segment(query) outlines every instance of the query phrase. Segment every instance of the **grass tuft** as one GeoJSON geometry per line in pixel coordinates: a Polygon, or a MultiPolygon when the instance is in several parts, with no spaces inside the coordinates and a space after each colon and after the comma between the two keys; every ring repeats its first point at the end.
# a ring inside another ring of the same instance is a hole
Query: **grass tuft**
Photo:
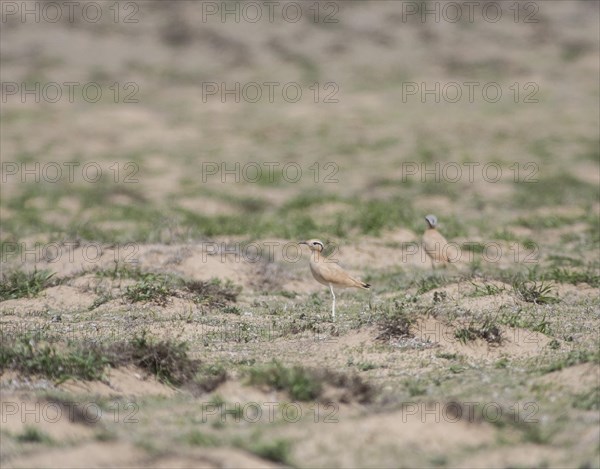
{"type": "Polygon", "coordinates": [[[214,391],[218,386],[227,381],[228,377],[226,370],[222,365],[209,365],[207,366],[201,366],[198,370],[192,381],[188,385],[196,395],[214,391]]]}
{"type": "MultiPolygon", "coordinates": [[[[206,304],[212,307],[216,307],[227,308],[227,303],[237,301],[237,297],[240,293],[243,287],[235,285],[232,281],[228,279],[224,282],[217,278],[214,278],[208,281],[190,281],[185,283],[185,289],[192,294],[193,300],[197,303],[206,304]]],[[[223,310],[227,313],[240,314],[240,312],[233,309],[223,310]]]]}
{"type": "Polygon", "coordinates": [[[545,334],[550,334],[550,323],[547,319],[546,313],[539,319],[532,311],[527,316],[521,308],[517,310],[512,312],[505,312],[501,313],[498,319],[501,324],[516,328],[527,329],[545,334]]]}
{"type": "Polygon", "coordinates": [[[188,349],[187,343],[170,340],[154,341],[144,333],[126,342],[120,342],[107,345],[70,344],[66,347],[59,349],[52,345],[36,341],[29,335],[4,338],[0,344],[0,373],[6,370],[13,370],[28,375],[37,375],[61,381],[68,379],[97,380],[103,379],[106,366],[123,366],[132,364],[141,368],[156,376],[160,381],[175,385],[180,385],[192,379],[196,373],[199,365],[198,361],[190,359],[187,353],[188,349]]]}
{"type": "Polygon", "coordinates": [[[449,283],[450,280],[442,276],[432,275],[418,281],[417,285],[418,285],[417,295],[421,295],[437,288],[439,288],[449,283]]]}
{"type": "Polygon", "coordinates": [[[230,302],[235,302],[242,288],[229,280],[223,281],[217,278],[207,281],[185,280],[179,277],[170,275],[149,272],[145,273],[134,270],[122,270],[115,275],[124,275],[139,279],[135,284],[127,287],[123,297],[132,303],[141,302],[150,302],[164,307],[170,297],[180,296],[188,298],[198,304],[224,308],[230,302]]]}
{"type": "Polygon", "coordinates": [[[380,332],[376,339],[388,340],[390,339],[407,338],[412,337],[410,330],[415,321],[414,316],[409,314],[401,308],[401,305],[395,300],[393,309],[389,310],[382,315],[378,321],[379,330],[380,332]]]}
{"type": "Polygon", "coordinates": [[[367,403],[371,401],[375,392],[374,388],[357,375],[349,375],[324,369],[320,370],[306,368],[298,366],[286,367],[276,360],[271,363],[254,367],[249,369],[249,385],[267,386],[274,389],[288,392],[291,399],[299,401],[317,400],[322,397],[325,383],[343,391],[340,396],[341,401],[348,402],[355,400],[361,403],[367,403]]]}
{"type": "Polygon", "coordinates": [[[148,273],[144,275],[142,279],[137,282],[133,285],[127,287],[124,296],[130,303],[141,302],[151,302],[164,307],[169,297],[174,295],[175,291],[172,286],[172,282],[166,275],[148,273]]]}
{"type": "Polygon", "coordinates": [[[199,366],[199,361],[191,359],[188,354],[189,345],[185,342],[179,342],[172,340],[154,340],[144,331],[141,335],[134,337],[131,341],[111,344],[102,351],[108,358],[110,364],[114,366],[134,364],[154,375],[162,382],[178,386],[187,382],[195,376],[199,366]]]}
{"type": "Polygon", "coordinates": [[[493,284],[488,283],[481,285],[471,282],[475,290],[468,296],[472,297],[476,297],[493,296],[500,294],[505,291],[505,287],[499,287],[493,284]]]}
{"type": "Polygon", "coordinates": [[[62,381],[72,377],[87,380],[93,380],[102,379],[104,368],[109,362],[99,351],[90,348],[78,347],[66,350],[60,350],[49,344],[37,342],[27,334],[16,338],[4,338],[0,344],[0,372],[7,370],[14,370],[29,375],[38,375],[62,381]]]}
{"type": "Polygon", "coordinates": [[[454,336],[463,344],[478,339],[482,339],[490,344],[497,345],[501,344],[503,339],[501,330],[493,318],[487,317],[482,321],[478,321],[473,318],[470,323],[462,327],[456,329],[454,336]]]}
{"type": "Polygon", "coordinates": [[[549,373],[567,368],[573,366],[585,363],[589,363],[600,364],[600,351],[596,350],[592,351],[588,350],[572,350],[550,363],[540,368],[543,373],[549,373]]]}
{"type": "Polygon", "coordinates": [[[559,301],[558,297],[551,295],[555,287],[553,285],[542,282],[528,282],[521,280],[515,280],[512,285],[513,291],[524,301],[536,304],[548,304],[555,303],[559,301]]]}
{"type": "Polygon", "coordinates": [[[258,443],[249,446],[248,449],[253,453],[261,457],[270,461],[288,464],[290,460],[291,443],[287,440],[281,439],[276,439],[271,441],[258,443]]]}
{"type": "Polygon", "coordinates": [[[290,367],[286,367],[276,360],[271,364],[257,367],[249,369],[249,384],[254,385],[266,385],[274,389],[287,391],[293,400],[304,401],[314,400],[320,396],[323,388],[322,380],[309,370],[299,366],[290,367]]]}
{"type": "Polygon", "coordinates": [[[38,271],[37,269],[30,273],[19,270],[14,271],[7,275],[3,274],[0,283],[0,301],[11,299],[16,299],[25,297],[29,298],[34,297],[46,288],[55,285],[57,282],[54,277],[54,273],[44,270],[38,271]]]}
{"type": "Polygon", "coordinates": [[[218,445],[218,441],[216,437],[197,430],[193,430],[188,433],[184,436],[184,441],[190,445],[194,446],[209,447],[214,447],[218,445]]]}
{"type": "Polygon", "coordinates": [[[52,438],[44,432],[36,427],[28,425],[24,429],[22,433],[18,434],[16,438],[18,442],[31,443],[52,443],[52,438]]]}
{"type": "Polygon", "coordinates": [[[580,393],[575,396],[572,403],[573,407],[579,409],[590,411],[596,411],[600,410],[600,387],[597,386],[592,389],[586,392],[580,393]]]}
{"type": "Polygon", "coordinates": [[[542,277],[545,280],[551,280],[563,283],[578,284],[585,283],[595,288],[600,287],[600,275],[594,272],[590,269],[583,272],[579,271],[573,271],[563,268],[555,267],[548,273],[543,274],[542,277]]]}

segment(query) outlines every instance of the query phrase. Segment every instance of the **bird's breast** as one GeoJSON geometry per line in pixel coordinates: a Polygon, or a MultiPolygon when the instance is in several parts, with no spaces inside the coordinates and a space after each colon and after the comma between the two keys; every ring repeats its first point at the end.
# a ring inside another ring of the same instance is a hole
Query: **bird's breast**
{"type": "Polygon", "coordinates": [[[318,282],[325,285],[329,285],[329,282],[325,279],[324,275],[323,266],[319,264],[319,262],[311,259],[310,264],[310,269],[313,276],[318,282]]]}

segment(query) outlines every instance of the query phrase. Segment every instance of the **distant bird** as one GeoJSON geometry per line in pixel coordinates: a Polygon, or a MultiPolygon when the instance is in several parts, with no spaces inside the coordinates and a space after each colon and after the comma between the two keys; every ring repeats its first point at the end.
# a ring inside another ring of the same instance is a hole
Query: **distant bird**
{"type": "Polygon", "coordinates": [[[428,226],[423,235],[423,246],[425,251],[431,260],[432,266],[435,270],[436,264],[438,264],[445,268],[448,263],[456,261],[457,257],[455,247],[449,243],[437,229],[437,216],[429,214],[431,215],[424,216],[428,226]]]}
{"type": "Polygon", "coordinates": [[[335,319],[335,309],[336,299],[333,287],[339,287],[344,288],[349,287],[353,287],[365,289],[369,289],[371,285],[353,277],[349,274],[333,260],[327,258],[321,254],[324,248],[324,244],[319,239],[311,239],[311,240],[299,242],[299,244],[307,245],[311,251],[310,267],[313,277],[320,283],[329,287],[333,298],[332,309],[332,318],[335,319]]]}

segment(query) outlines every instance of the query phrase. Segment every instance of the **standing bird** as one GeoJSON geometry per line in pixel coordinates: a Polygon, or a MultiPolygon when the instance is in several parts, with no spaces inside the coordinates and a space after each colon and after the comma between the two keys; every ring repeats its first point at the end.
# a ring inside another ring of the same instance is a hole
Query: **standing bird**
{"type": "Polygon", "coordinates": [[[432,266],[435,270],[435,265],[439,264],[444,267],[449,263],[454,262],[457,258],[455,249],[436,228],[437,226],[437,216],[429,214],[431,215],[424,216],[428,226],[423,235],[423,246],[425,251],[431,260],[432,266]]]}
{"type": "Polygon", "coordinates": [[[344,288],[349,287],[353,287],[365,289],[369,289],[371,285],[363,282],[353,277],[348,273],[334,261],[327,258],[320,253],[324,250],[324,245],[319,239],[311,239],[311,240],[299,242],[299,244],[304,244],[308,246],[311,251],[310,267],[313,277],[320,283],[329,287],[333,298],[332,309],[332,318],[335,319],[335,309],[336,299],[333,286],[344,288]]]}

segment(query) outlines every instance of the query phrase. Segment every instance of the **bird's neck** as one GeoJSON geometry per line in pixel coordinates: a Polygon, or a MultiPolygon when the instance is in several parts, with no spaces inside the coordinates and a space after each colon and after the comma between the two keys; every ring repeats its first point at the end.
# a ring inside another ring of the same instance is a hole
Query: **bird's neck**
{"type": "Polygon", "coordinates": [[[325,258],[320,251],[315,251],[311,252],[311,257],[310,261],[315,263],[317,262],[321,262],[326,259],[325,258]]]}

